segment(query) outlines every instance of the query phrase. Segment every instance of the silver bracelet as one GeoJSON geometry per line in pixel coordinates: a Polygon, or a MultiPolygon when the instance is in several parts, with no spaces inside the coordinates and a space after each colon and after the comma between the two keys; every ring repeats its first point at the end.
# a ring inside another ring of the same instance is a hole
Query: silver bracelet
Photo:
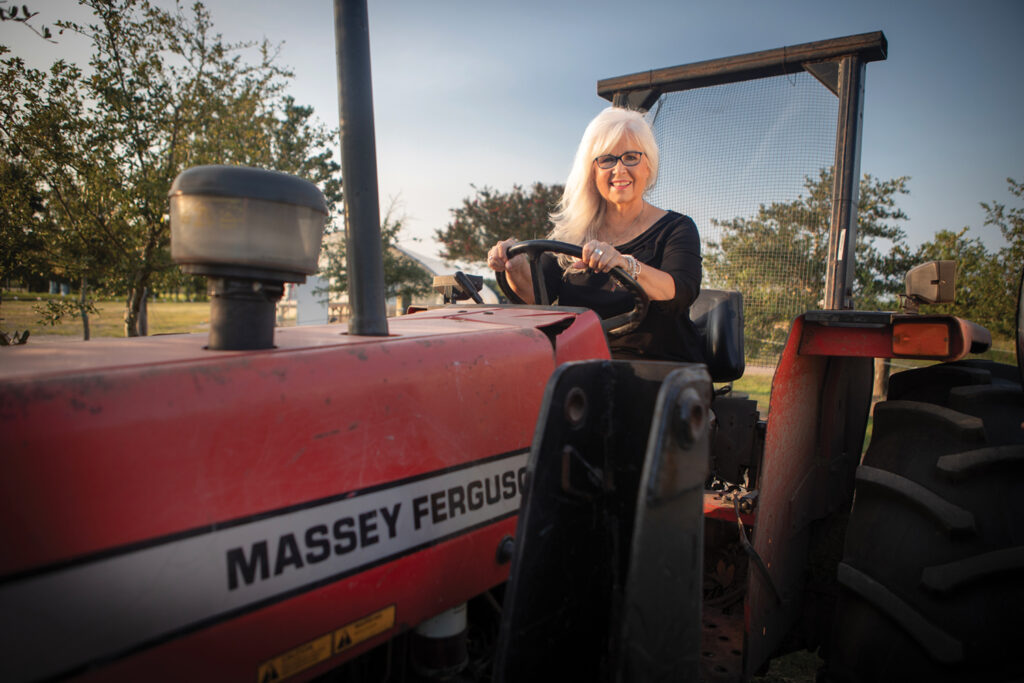
{"type": "Polygon", "coordinates": [[[629,274],[635,281],[638,277],[641,269],[641,264],[634,256],[630,255],[625,255],[629,268],[629,274]]]}

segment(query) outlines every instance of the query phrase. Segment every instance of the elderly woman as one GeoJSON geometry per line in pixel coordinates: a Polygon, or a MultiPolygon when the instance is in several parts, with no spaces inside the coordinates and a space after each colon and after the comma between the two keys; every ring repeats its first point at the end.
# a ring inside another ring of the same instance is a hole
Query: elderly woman
{"type": "MultiPolygon", "coordinates": [[[[643,195],[654,185],[658,170],[658,150],[651,128],[640,113],[619,108],[607,108],[586,127],[559,205],[551,217],[555,226],[548,238],[582,245],[582,259],[544,255],[540,261],[548,292],[560,305],[590,307],[605,318],[631,309],[633,304],[632,294],[615,286],[607,272],[620,266],[637,280],[652,301],[644,322],[633,332],[609,341],[614,357],[703,362],[699,337],[687,311],[699,293],[702,272],[699,236],[695,225],[689,217],[648,204],[643,195]]],[[[506,250],[518,240],[511,238],[495,244],[488,252],[488,266],[495,271],[505,271],[510,287],[527,303],[534,303],[528,263],[523,255],[508,260],[506,250]]]]}

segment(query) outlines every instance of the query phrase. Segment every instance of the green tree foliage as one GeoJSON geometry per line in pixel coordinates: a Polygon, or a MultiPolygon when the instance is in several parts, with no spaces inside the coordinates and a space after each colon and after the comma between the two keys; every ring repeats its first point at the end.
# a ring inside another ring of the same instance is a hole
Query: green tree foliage
{"type": "Polygon", "coordinates": [[[185,168],[203,164],[234,164],[269,168],[299,175],[319,184],[333,210],[341,195],[339,167],[332,159],[333,136],[313,120],[311,108],[299,106],[282,92],[292,74],[276,65],[270,44],[227,44],[214,32],[210,15],[200,2],[185,10],[164,11],[143,0],[82,0],[94,13],[95,22],[85,26],[57,21],[58,27],[88,37],[93,47],[88,73],[59,60],[46,72],[30,69],[17,57],[6,57],[0,65],[0,138],[4,161],[24,167],[36,182],[32,190],[41,197],[42,209],[35,211],[26,229],[44,235],[47,259],[54,273],[76,282],[83,279],[126,296],[126,334],[136,336],[143,294],[170,268],[167,193],[175,176],[185,168]]]}
{"type": "MultiPolygon", "coordinates": [[[[713,222],[722,232],[720,240],[706,242],[704,264],[708,279],[714,286],[737,289],[744,294],[746,349],[750,358],[770,358],[780,349],[793,318],[801,312],[822,307],[827,263],[832,183],[832,171],[824,168],[817,178],[806,178],[806,193],[793,201],[761,205],[754,216],[713,222]]],[[[900,292],[909,254],[901,222],[907,217],[896,205],[898,195],[907,193],[905,177],[881,180],[865,174],[859,186],[856,280],[852,292],[858,308],[874,308],[894,305],[896,293],[900,292]]]]}
{"type": "Polygon", "coordinates": [[[33,12],[27,4],[10,3],[8,0],[0,0],[0,23],[9,22],[20,23],[40,37],[53,43],[51,30],[48,26],[42,25],[37,29],[31,22],[39,15],[39,12],[33,12]]]}
{"type": "Polygon", "coordinates": [[[922,313],[948,314],[970,319],[987,327],[995,334],[1008,334],[1008,324],[999,318],[1005,315],[1012,317],[1013,304],[1001,300],[1002,286],[1000,274],[1000,265],[979,238],[968,238],[969,227],[958,231],[942,230],[937,232],[931,240],[921,245],[915,253],[914,262],[921,263],[937,260],[953,260],[957,262],[955,303],[922,307],[922,313]]]}
{"type": "MultiPolygon", "coordinates": [[[[1004,300],[1014,300],[1020,283],[1021,271],[1024,266],[1024,203],[1009,207],[999,202],[984,203],[980,204],[986,212],[985,225],[997,225],[1008,244],[1000,250],[998,255],[1002,277],[1004,300]]],[[[1020,183],[1011,178],[1007,178],[1008,192],[1019,201],[1024,200],[1024,183],[1020,183]]],[[[1008,321],[1013,320],[1013,315],[1007,315],[1004,319],[1008,321]]]]}
{"type": "MultiPolygon", "coordinates": [[[[13,247],[2,263],[4,278],[42,275],[77,284],[106,279],[112,267],[111,226],[117,213],[110,193],[99,189],[106,170],[104,138],[90,127],[87,103],[79,92],[84,78],[79,68],[58,60],[47,72],[27,68],[20,58],[5,58],[0,65],[0,142],[3,146],[0,161],[4,176],[14,182],[4,188],[5,209],[0,220],[0,240],[13,247]]],[[[87,300],[79,312],[86,316],[89,309],[87,300]]],[[[61,310],[70,313],[74,307],[66,307],[61,310]]],[[[86,325],[82,336],[89,338],[86,325]]]]}
{"type": "Polygon", "coordinates": [[[34,181],[23,163],[6,158],[0,158],[0,282],[7,284],[11,279],[20,280],[28,279],[45,272],[45,265],[40,262],[39,258],[44,242],[38,232],[33,230],[34,216],[43,209],[43,201],[34,181]]]}
{"type": "MultiPolygon", "coordinates": [[[[1015,317],[1017,290],[1024,265],[1024,205],[1010,206],[994,201],[981,204],[986,213],[985,224],[998,226],[1007,244],[994,254],[989,252],[980,239],[967,237],[969,227],[956,232],[946,230],[938,232],[932,240],[921,245],[915,255],[915,262],[949,259],[958,261],[955,302],[951,304],[922,307],[922,312],[949,314],[969,319],[986,327],[996,336],[1011,337],[1015,334],[1015,317]]],[[[1018,199],[1024,198],[1024,185],[1007,178],[1009,192],[1018,199]]]]}
{"type": "Polygon", "coordinates": [[[462,206],[451,210],[453,218],[446,228],[437,230],[434,234],[442,246],[441,257],[447,260],[456,261],[485,262],[488,249],[498,241],[514,237],[520,240],[544,238],[552,228],[549,215],[563,194],[565,188],[560,185],[546,185],[537,181],[528,190],[516,184],[510,192],[504,193],[486,187],[479,189],[474,186],[475,194],[464,199],[462,206]]]}

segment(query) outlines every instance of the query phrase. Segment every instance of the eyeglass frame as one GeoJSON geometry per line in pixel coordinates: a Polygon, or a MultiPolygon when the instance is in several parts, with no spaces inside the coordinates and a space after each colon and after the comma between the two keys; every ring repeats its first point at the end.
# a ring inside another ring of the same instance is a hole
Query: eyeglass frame
{"type": "Polygon", "coordinates": [[[603,154],[594,158],[594,162],[601,170],[609,170],[613,169],[621,162],[626,167],[634,167],[638,165],[644,156],[644,152],[636,150],[628,150],[621,155],[603,154]],[[631,164],[628,163],[622,158],[630,154],[634,154],[638,155],[636,162],[631,164]],[[601,164],[600,159],[614,159],[614,163],[606,166],[601,164]]]}

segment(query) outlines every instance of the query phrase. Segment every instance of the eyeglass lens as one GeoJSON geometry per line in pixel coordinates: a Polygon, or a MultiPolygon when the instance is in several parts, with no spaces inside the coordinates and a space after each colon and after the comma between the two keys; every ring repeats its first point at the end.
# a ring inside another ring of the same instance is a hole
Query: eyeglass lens
{"type": "Polygon", "coordinates": [[[599,168],[604,169],[610,169],[615,167],[621,159],[624,166],[630,167],[635,166],[639,163],[642,156],[642,152],[634,151],[628,151],[619,156],[608,154],[599,156],[595,160],[599,168]]]}

